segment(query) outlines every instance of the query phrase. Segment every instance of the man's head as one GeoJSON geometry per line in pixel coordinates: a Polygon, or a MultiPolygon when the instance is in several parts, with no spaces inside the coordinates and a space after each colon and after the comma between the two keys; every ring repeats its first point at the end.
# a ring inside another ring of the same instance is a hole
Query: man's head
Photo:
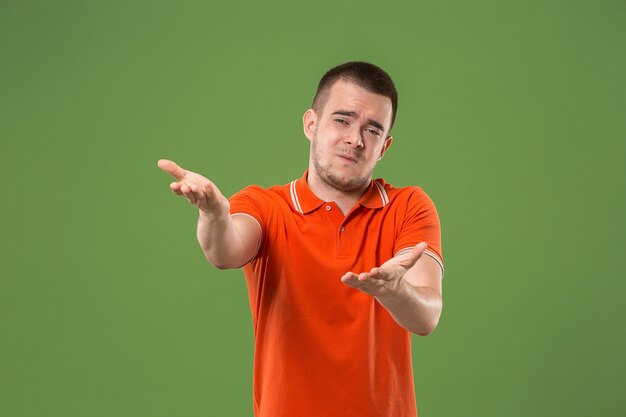
{"type": "Polygon", "coordinates": [[[330,70],[321,80],[312,108],[306,111],[303,118],[304,132],[311,143],[311,151],[309,165],[309,181],[346,193],[357,193],[363,191],[369,184],[375,166],[392,143],[392,138],[389,134],[393,121],[397,99],[397,95],[389,76],[377,67],[366,63],[347,63],[330,70]]]}
{"type": "Polygon", "coordinates": [[[319,82],[316,93],[313,100],[312,107],[318,114],[322,113],[328,97],[328,93],[333,84],[339,80],[349,81],[359,86],[372,93],[384,96],[390,99],[392,107],[392,116],[390,125],[387,131],[391,131],[396,116],[398,101],[398,95],[394,83],[388,74],[380,68],[370,63],[356,61],[342,64],[335,67],[326,72],[319,82]]]}

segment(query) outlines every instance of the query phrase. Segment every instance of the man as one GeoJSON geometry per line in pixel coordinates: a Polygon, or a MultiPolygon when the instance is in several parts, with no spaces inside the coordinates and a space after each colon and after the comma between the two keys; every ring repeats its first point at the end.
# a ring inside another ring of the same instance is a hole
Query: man
{"type": "Polygon", "coordinates": [[[208,260],[218,268],[243,268],[247,282],[255,335],[254,376],[254,410],[257,417],[416,416],[411,357],[411,332],[425,336],[436,328],[442,308],[441,283],[443,273],[438,216],[431,200],[419,187],[396,188],[380,179],[372,180],[373,169],[392,144],[391,130],[397,109],[397,93],[389,76],[380,68],[364,62],[350,62],[329,70],[321,80],[311,108],[303,114],[304,133],[310,142],[309,168],[301,178],[285,185],[266,189],[256,186],[247,187],[227,200],[212,182],[200,175],[183,169],[171,161],[159,160],[159,167],[177,178],[170,188],[199,208],[197,238],[208,260]]]}

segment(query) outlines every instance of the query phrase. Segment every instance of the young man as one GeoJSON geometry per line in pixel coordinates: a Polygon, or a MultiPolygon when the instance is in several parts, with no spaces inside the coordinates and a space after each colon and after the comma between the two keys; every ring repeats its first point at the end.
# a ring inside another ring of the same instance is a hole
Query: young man
{"type": "Polygon", "coordinates": [[[300,179],[267,189],[256,186],[247,187],[227,200],[215,185],[203,176],[183,169],[171,161],[160,160],[158,165],[177,179],[169,188],[199,208],[197,238],[208,260],[218,268],[243,268],[247,282],[255,335],[254,376],[254,409],[256,417],[333,417],[416,416],[411,357],[411,333],[426,335],[435,329],[442,309],[441,282],[443,273],[439,220],[431,199],[418,187],[395,188],[381,179],[372,180],[373,169],[392,144],[391,130],[397,109],[397,93],[389,76],[381,69],[365,62],[350,62],[331,69],[321,79],[312,107],[303,114],[304,133],[311,145],[308,169],[300,179]]]}

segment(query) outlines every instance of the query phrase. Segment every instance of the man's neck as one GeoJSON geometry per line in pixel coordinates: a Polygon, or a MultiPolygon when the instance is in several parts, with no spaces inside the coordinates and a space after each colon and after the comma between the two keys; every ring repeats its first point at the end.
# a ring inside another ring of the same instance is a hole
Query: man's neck
{"type": "Polygon", "coordinates": [[[313,176],[310,169],[307,178],[307,182],[310,189],[317,197],[326,202],[335,202],[345,216],[349,213],[352,208],[357,204],[369,186],[370,181],[360,189],[352,191],[345,191],[335,188],[321,179],[320,177],[314,174],[313,176]]]}

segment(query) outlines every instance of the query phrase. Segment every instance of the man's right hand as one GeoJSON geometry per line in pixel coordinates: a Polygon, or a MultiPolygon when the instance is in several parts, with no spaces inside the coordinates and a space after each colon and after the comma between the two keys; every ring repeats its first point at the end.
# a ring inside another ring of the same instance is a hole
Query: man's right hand
{"type": "Polygon", "coordinates": [[[192,204],[198,207],[200,215],[198,219],[197,234],[198,241],[207,259],[215,266],[220,269],[239,268],[253,258],[257,252],[261,241],[262,232],[260,224],[255,219],[248,215],[237,215],[229,216],[230,204],[217,187],[211,181],[199,174],[185,170],[172,161],[160,159],[157,166],[173,176],[177,181],[170,184],[170,189],[176,194],[184,197],[192,204]]]}
{"type": "Polygon", "coordinates": [[[173,161],[162,159],[158,161],[158,167],[173,176],[178,181],[170,183],[170,189],[176,194],[180,196],[184,196],[190,203],[196,206],[205,214],[213,218],[223,218],[228,215],[230,206],[228,201],[219,190],[216,185],[202,175],[183,169],[173,161]]]}

